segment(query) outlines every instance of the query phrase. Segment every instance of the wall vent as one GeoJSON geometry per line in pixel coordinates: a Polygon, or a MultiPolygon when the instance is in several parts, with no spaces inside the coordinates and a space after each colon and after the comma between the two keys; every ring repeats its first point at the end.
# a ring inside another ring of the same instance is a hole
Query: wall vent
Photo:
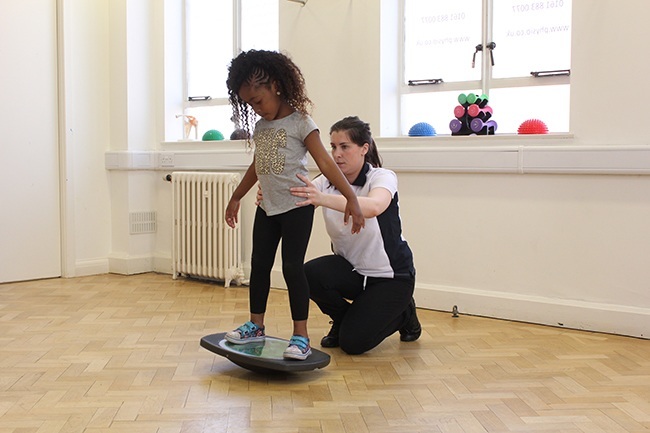
{"type": "Polygon", "coordinates": [[[156,211],[143,211],[141,212],[131,212],[129,215],[130,230],[130,234],[138,234],[155,233],[157,228],[156,217],[156,211]]]}

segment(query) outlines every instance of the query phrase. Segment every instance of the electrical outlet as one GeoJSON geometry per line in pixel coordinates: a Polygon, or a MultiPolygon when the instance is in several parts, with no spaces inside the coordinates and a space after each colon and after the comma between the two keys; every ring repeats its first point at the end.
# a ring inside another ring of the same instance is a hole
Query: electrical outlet
{"type": "Polygon", "coordinates": [[[174,167],[174,154],[172,153],[161,153],[160,156],[160,166],[163,167],[174,167]]]}

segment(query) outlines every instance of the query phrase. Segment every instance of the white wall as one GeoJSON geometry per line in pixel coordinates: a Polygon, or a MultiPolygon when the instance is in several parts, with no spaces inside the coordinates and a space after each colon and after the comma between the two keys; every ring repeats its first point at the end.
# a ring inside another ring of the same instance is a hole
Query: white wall
{"type": "Polygon", "coordinates": [[[604,1],[574,0],[571,93],[571,129],[582,144],[648,144],[647,137],[633,119],[645,112],[644,79],[650,68],[645,42],[650,34],[646,16],[650,8],[650,4],[643,0],[628,0],[621,2],[610,0],[604,1]]]}
{"type": "Polygon", "coordinates": [[[20,2],[4,2],[0,16],[0,57],[3,63],[0,69],[0,151],[0,160],[3,164],[0,174],[1,195],[0,228],[0,282],[57,277],[62,274],[60,202],[58,144],[57,44],[56,5],[55,0],[29,0],[20,2]]]}
{"type": "Polygon", "coordinates": [[[290,54],[304,75],[309,96],[315,104],[313,115],[326,139],[330,125],[346,115],[364,114],[364,119],[379,130],[380,88],[380,0],[342,0],[312,1],[303,6],[298,3],[280,0],[280,48],[290,54]]]}
{"type": "MultiPolygon", "coordinates": [[[[414,250],[418,277],[416,297],[420,305],[447,311],[457,304],[461,312],[645,336],[650,325],[649,270],[643,263],[650,254],[648,219],[650,215],[649,176],[530,174],[506,174],[446,173],[444,168],[411,172],[402,160],[384,152],[385,166],[396,168],[400,178],[401,211],[406,236],[414,250]]],[[[640,55],[650,34],[642,12],[650,6],[641,0],[629,2],[574,0],[571,125],[575,138],[565,141],[574,146],[597,145],[648,145],[647,135],[632,121],[631,113],[645,112],[639,81],[650,69],[647,56],[640,55]]],[[[374,99],[364,98],[380,87],[378,29],[367,21],[379,22],[380,1],[309,2],[304,8],[288,3],[281,10],[284,17],[302,37],[289,32],[281,40],[298,65],[307,65],[309,94],[319,95],[315,121],[324,126],[350,112],[369,120],[378,131],[379,106],[374,99]],[[314,62],[314,53],[328,53],[320,62],[314,62]],[[323,69],[333,58],[339,67],[323,69]],[[333,74],[335,79],[317,79],[333,74]]],[[[442,141],[442,146],[477,146],[477,140],[442,141]]],[[[409,138],[399,142],[380,143],[380,150],[394,150],[409,143],[409,138]]],[[[436,167],[441,154],[425,154],[423,166],[436,167]]],[[[312,242],[311,252],[327,252],[327,243],[312,242]]],[[[517,146],[515,142],[496,139],[485,144],[517,146]]],[[[642,161],[645,173],[650,166],[646,152],[642,161]]],[[[562,142],[551,141],[544,146],[562,146],[562,142]]],[[[423,158],[421,154],[413,152],[413,158],[423,158]]],[[[434,147],[441,141],[431,140],[434,147]]]]}
{"type": "Polygon", "coordinates": [[[109,97],[111,89],[111,82],[109,50],[109,1],[66,0],[59,3],[60,19],[65,23],[62,28],[60,81],[64,111],[62,118],[62,148],[65,152],[63,164],[66,170],[67,179],[62,188],[64,199],[66,235],[63,254],[67,257],[63,277],[108,272],[108,256],[111,246],[111,204],[109,192],[109,173],[104,170],[104,153],[109,150],[112,132],[110,125],[109,97]]]}
{"type": "MultiPolygon", "coordinates": [[[[129,235],[129,212],[156,210],[157,174],[150,172],[111,172],[105,170],[105,152],[113,150],[132,152],[156,148],[164,135],[162,128],[163,46],[162,5],[157,1],[111,0],[66,0],[59,3],[63,31],[61,80],[63,84],[64,131],[65,167],[70,176],[64,186],[64,205],[67,210],[64,252],[68,264],[62,275],[68,277],[108,272],[134,273],[152,270],[156,234],[129,235]]],[[[131,159],[136,167],[143,163],[136,157],[131,159]]]]}
{"type": "MultiPolygon", "coordinates": [[[[639,90],[650,64],[642,54],[650,33],[642,18],[649,9],[645,1],[574,0],[574,32],[571,121],[574,137],[545,140],[529,146],[522,140],[496,137],[445,139],[438,137],[425,142],[405,138],[379,141],[386,165],[398,171],[405,234],[415,253],[418,276],[416,298],[421,307],[449,310],[457,304],[461,312],[646,337],[650,323],[649,272],[642,259],[649,256],[650,182],[646,135],[628,113],[644,113],[644,101],[639,90]],[[534,157],[532,150],[539,150],[537,160],[562,168],[531,173],[516,169],[522,158],[534,157]],[[515,169],[493,166],[488,170],[462,162],[499,160],[514,157],[515,169]],[[629,171],[629,175],[607,174],[608,156],[591,145],[618,146],[622,151],[610,160],[617,174],[629,171]],[[584,170],[580,168],[596,160],[600,164],[584,170]],[[409,165],[409,158],[417,159],[417,170],[409,165]],[[583,150],[568,153],[567,144],[583,150]],[[531,152],[519,152],[522,145],[531,152]],[[456,165],[449,169],[450,157],[456,165]]],[[[88,80],[111,94],[110,114],[104,105],[80,105],[76,110],[106,126],[110,115],[110,149],[106,159],[109,170],[87,170],[75,175],[75,184],[90,185],[101,193],[103,210],[110,202],[111,226],[106,226],[105,213],[77,223],[77,262],[111,257],[109,270],[126,273],[154,269],[168,272],[170,249],[170,194],[156,159],[158,151],[177,149],[179,144],[160,144],[152,135],[163,136],[164,93],[159,82],[170,82],[155,69],[169,62],[160,52],[160,9],[154,6],[149,16],[143,3],[121,0],[113,9],[113,19],[125,8],[138,17],[142,30],[131,34],[125,29],[135,25],[122,17],[113,22],[107,34],[100,28],[84,28],[89,46],[105,49],[107,45],[134,38],[148,38],[153,48],[148,65],[129,65],[127,48],[111,48],[110,77],[84,75],[78,86],[88,86],[88,80]],[[129,235],[124,226],[126,215],[142,206],[158,210],[160,228],[156,235],[129,235]],[[143,82],[143,70],[155,76],[154,89],[133,89],[128,81],[143,82]],[[151,109],[141,122],[142,104],[130,98],[143,92],[151,97],[151,109]],[[106,232],[112,232],[110,244],[106,243],[106,232]]],[[[316,104],[314,115],[326,141],[327,126],[345,115],[356,114],[370,122],[375,131],[382,130],[379,97],[381,90],[379,28],[382,3],[375,0],[311,0],[303,7],[294,2],[281,2],[281,45],[304,71],[310,96],[316,104]]],[[[88,123],[76,125],[88,136],[88,153],[78,153],[77,167],[85,167],[106,150],[106,139],[92,140],[88,123]]],[[[86,17],[107,24],[100,16],[108,1],[92,6],[85,2],[68,0],[79,17],[72,24],[76,29],[86,17]]],[[[312,257],[330,251],[319,216],[308,254],[312,257]]],[[[247,197],[242,216],[246,261],[250,255],[252,197],[247,197]]],[[[229,152],[236,163],[226,168],[244,170],[248,158],[236,144],[229,152]]],[[[81,211],[98,199],[85,193],[75,205],[81,211]]],[[[212,152],[202,147],[193,162],[212,152]]],[[[274,284],[282,284],[276,272],[274,284]]]]}

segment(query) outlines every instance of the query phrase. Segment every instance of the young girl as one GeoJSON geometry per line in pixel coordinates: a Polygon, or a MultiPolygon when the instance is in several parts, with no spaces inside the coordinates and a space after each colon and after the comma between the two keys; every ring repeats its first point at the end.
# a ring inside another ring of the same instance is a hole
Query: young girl
{"type": "Polygon", "coordinates": [[[286,56],[278,52],[252,50],[240,54],[230,64],[227,85],[234,116],[246,131],[252,131],[255,148],[253,161],[232,196],[226,210],[226,222],[231,227],[235,227],[242,197],[259,181],[264,193],[263,203],[257,207],[254,224],[249,298],[250,304],[250,320],[226,335],[228,341],[237,345],[265,339],[264,319],[270,287],[270,275],[278,245],[282,238],[282,271],[288,290],[293,326],[293,334],[284,353],[285,358],[304,360],[311,354],[307,325],[309,305],[309,288],[304,271],[304,258],[312,228],[314,206],[298,207],[290,191],[290,187],[303,185],[297,175],[307,175],[307,152],[309,152],[321,171],[347,199],[344,215],[345,225],[352,216],[352,233],[358,233],[365,224],[356,195],[335,163],[329,156],[322,142],[316,125],[308,114],[312,104],[306,94],[304,78],[297,66],[286,56]],[[255,123],[256,115],[262,118],[255,123]]]}

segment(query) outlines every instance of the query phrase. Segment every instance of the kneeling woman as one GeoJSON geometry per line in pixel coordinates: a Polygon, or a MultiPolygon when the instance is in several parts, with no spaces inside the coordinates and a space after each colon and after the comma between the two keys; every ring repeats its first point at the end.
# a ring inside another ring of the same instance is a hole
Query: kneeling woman
{"type": "Polygon", "coordinates": [[[310,298],[332,319],[330,332],[320,341],[322,347],[339,347],[348,354],[361,354],[377,346],[387,337],[399,331],[401,341],[415,341],[421,336],[421,327],[416,314],[415,302],[413,298],[415,275],[412,252],[402,235],[398,201],[397,176],[393,171],[381,167],[381,161],[368,124],[355,117],[345,117],[330,128],[331,154],[357,195],[365,220],[365,229],[357,234],[351,234],[349,226],[344,225],[341,216],[347,201],[323,175],[311,181],[300,175],[306,186],[292,188],[292,194],[303,199],[297,205],[322,206],[328,235],[331,239],[333,254],[314,259],[305,264],[305,271],[310,288],[310,298]]]}

